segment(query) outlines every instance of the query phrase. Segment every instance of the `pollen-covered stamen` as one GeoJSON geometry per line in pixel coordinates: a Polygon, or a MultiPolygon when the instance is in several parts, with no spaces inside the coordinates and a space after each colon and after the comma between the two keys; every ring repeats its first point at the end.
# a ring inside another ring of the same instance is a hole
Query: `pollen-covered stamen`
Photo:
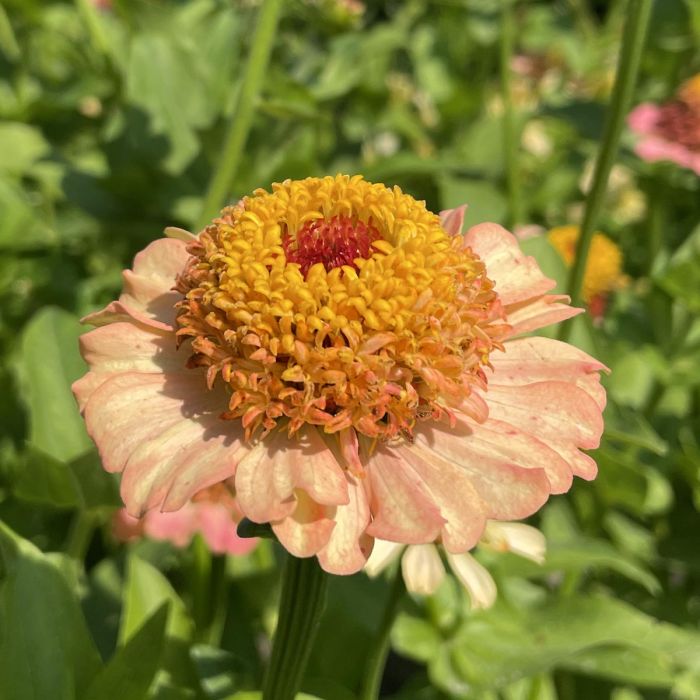
{"type": "Polygon", "coordinates": [[[366,259],[370,257],[372,243],[382,237],[372,222],[366,223],[348,216],[335,216],[329,219],[318,219],[305,223],[293,237],[288,232],[283,239],[283,247],[287,261],[300,264],[302,273],[305,278],[309,270],[314,264],[322,263],[326,271],[343,266],[357,267],[354,261],[358,259],[366,259]]]}

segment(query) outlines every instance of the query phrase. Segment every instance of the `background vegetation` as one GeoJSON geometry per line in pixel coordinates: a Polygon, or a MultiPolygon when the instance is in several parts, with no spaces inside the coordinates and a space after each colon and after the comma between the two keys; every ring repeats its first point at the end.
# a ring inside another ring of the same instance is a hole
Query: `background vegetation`
{"type": "MultiPolygon", "coordinates": [[[[110,535],[110,518],[120,503],[114,481],[102,472],[68,387],[85,369],[77,351],[78,318],[115,298],[133,255],[170,225],[194,227],[234,109],[258,4],[241,0],[75,0],[6,0],[0,7],[0,696],[6,699],[213,699],[254,697],[273,626],[278,572],[273,544],[264,541],[251,555],[226,561],[228,585],[214,607],[202,611],[197,587],[202,568],[222,566],[197,541],[186,551],[149,541],[123,546],[110,535]]],[[[634,156],[627,131],[599,225],[622,249],[628,285],[612,297],[601,323],[577,322],[572,339],[611,366],[606,438],[597,455],[601,476],[552,501],[533,522],[547,534],[550,554],[542,567],[507,554],[479,553],[499,583],[499,599],[492,611],[472,613],[465,593],[450,579],[432,599],[408,599],[396,625],[385,683],[386,697],[404,700],[475,698],[514,700],[700,698],[700,441],[700,178],[671,164],[648,165],[634,156]]],[[[467,221],[551,226],[579,223],[590,162],[596,151],[620,42],[626,2],[521,1],[516,9],[515,58],[510,76],[518,139],[518,207],[507,196],[499,64],[502,4],[495,0],[379,0],[362,4],[294,0],[283,4],[283,15],[231,198],[285,178],[346,172],[400,186],[436,210],[469,202],[467,221]]],[[[389,585],[360,575],[332,581],[327,612],[303,689],[317,697],[344,700],[355,697],[389,585]]],[[[700,5],[692,0],[656,1],[635,101],[668,99],[683,80],[700,71],[700,5]]],[[[565,266],[543,236],[525,243],[550,275],[565,283],[565,266]]]]}

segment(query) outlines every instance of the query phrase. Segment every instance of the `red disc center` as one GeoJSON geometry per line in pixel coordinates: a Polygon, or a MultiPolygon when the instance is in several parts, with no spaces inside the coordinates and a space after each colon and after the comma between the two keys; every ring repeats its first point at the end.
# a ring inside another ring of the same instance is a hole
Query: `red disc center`
{"type": "Polygon", "coordinates": [[[287,261],[300,264],[302,275],[306,276],[310,267],[317,263],[322,263],[327,271],[337,267],[348,265],[356,268],[354,261],[358,258],[369,258],[372,243],[381,238],[379,231],[370,223],[365,223],[346,216],[336,216],[328,220],[320,219],[308,222],[298,231],[294,239],[288,235],[284,237],[283,246],[287,261]]]}

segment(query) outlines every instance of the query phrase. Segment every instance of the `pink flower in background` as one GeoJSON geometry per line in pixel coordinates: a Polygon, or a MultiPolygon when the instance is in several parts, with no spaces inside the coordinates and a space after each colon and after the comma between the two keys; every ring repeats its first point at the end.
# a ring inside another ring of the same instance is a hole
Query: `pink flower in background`
{"type": "Polygon", "coordinates": [[[628,124],[633,131],[642,137],[635,146],[635,152],[643,159],[650,162],[663,161],[671,161],[700,175],[700,74],[695,76],[682,85],[675,99],[663,104],[643,103],[637,106],[629,115],[628,124]]]}
{"type": "Polygon", "coordinates": [[[240,538],[237,534],[237,524],[241,517],[235,505],[235,501],[223,483],[199,492],[179,510],[172,512],[149,511],[139,519],[129,515],[126,509],[121,509],[115,513],[112,524],[112,531],[115,538],[121,541],[130,541],[145,536],[155,540],[165,540],[180,548],[187,547],[196,534],[200,534],[208,547],[215,554],[245,555],[257,547],[257,538],[240,538]]]}
{"type": "Polygon", "coordinates": [[[124,290],[119,299],[85,320],[100,327],[82,336],[81,349],[90,371],[73,388],[106,470],[123,473],[121,491],[129,513],[137,517],[153,510],[178,511],[200,490],[229,479],[242,515],[257,523],[269,522],[281,543],[296,557],[317,556],[324,570],[347,575],[363,568],[376,538],[411,545],[439,542],[451,556],[468,552],[482,538],[487,520],[516,520],[533,514],[552,494],[568,491],[574,476],[593,479],[596,463],[581,450],[599,446],[605,395],[598,376],[604,365],[568,344],[523,334],[577,315],[565,296],[547,294],[556,284],[543,276],[534,259],[524,256],[513,236],[496,224],[480,224],[461,234],[464,207],[437,216],[400,190],[341,175],[275,184],[271,193],[260,190],[228,209],[199,235],[155,241],[135,257],[134,268],[124,273],[124,290]]]}

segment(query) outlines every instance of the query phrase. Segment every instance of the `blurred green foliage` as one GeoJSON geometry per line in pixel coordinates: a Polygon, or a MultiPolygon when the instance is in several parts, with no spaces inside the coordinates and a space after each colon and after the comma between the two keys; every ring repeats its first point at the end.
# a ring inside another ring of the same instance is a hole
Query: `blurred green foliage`
{"type": "MultiPolygon", "coordinates": [[[[216,700],[256,698],[264,655],[273,624],[278,571],[269,541],[246,558],[227,562],[230,585],[221,614],[221,646],[200,637],[193,619],[192,576],[194,553],[147,541],[120,547],[109,534],[109,518],[119,502],[116,482],[100,468],[70,393],[70,384],[85,371],[77,349],[79,317],[117,296],[121,269],[168,225],[189,227],[197,218],[236,100],[257,6],[242,0],[75,0],[6,0],[0,8],[0,442],[0,694],[9,699],[139,698],[216,700]]],[[[700,698],[700,435],[700,179],[671,165],[639,162],[627,133],[600,227],[622,246],[629,285],[614,296],[600,324],[577,319],[573,340],[611,366],[606,438],[596,455],[601,476],[553,500],[536,521],[549,538],[549,556],[542,568],[509,555],[480,554],[499,582],[499,602],[490,612],[472,612],[465,593],[450,578],[430,600],[409,600],[395,627],[385,695],[400,700],[464,698],[549,700],[700,698]]],[[[254,123],[232,190],[234,198],[276,180],[343,171],[401,186],[436,210],[468,202],[467,223],[507,219],[498,72],[499,0],[375,0],[358,17],[337,2],[294,0],[286,6],[254,123]]],[[[520,175],[526,222],[546,227],[579,222],[585,187],[582,177],[595,151],[611,86],[625,2],[521,0],[515,13],[518,28],[512,86],[521,135],[520,175]]],[[[355,698],[369,644],[378,626],[388,585],[359,575],[333,581],[326,615],[303,688],[317,698],[355,698]]],[[[657,1],[637,99],[664,99],[700,67],[700,8],[694,0],[657,1]]],[[[523,244],[562,283],[566,268],[543,236],[523,244]]]]}

